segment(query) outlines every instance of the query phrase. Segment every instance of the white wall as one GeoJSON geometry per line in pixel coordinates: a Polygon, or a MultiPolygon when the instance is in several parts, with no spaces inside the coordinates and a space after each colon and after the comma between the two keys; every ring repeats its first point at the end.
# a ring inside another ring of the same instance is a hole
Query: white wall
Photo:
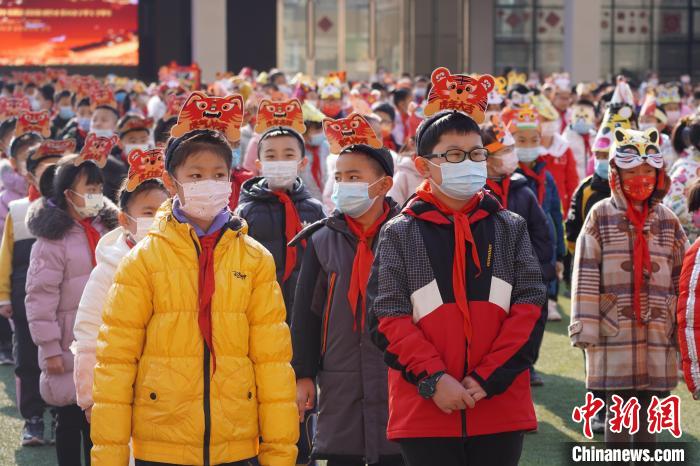
{"type": "Polygon", "coordinates": [[[227,36],[226,29],[227,25],[226,0],[192,0],[192,54],[193,62],[197,63],[202,70],[202,82],[209,82],[213,80],[217,71],[226,71],[227,65],[227,36]]]}

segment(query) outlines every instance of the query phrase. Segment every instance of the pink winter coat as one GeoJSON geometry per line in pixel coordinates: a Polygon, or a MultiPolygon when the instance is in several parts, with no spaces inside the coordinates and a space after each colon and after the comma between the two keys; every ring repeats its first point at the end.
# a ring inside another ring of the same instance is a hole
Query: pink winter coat
{"type": "Polygon", "coordinates": [[[27,196],[28,186],[24,177],[19,174],[13,169],[8,160],[4,160],[0,162],[0,183],[2,186],[2,190],[0,190],[0,230],[4,228],[4,223],[9,211],[9,203],[13,201],[27,196]]]}
{"type": "MultiPolygon", "coordinates": [[[[57,207],[51,202],[42,198],[32,204],[27,215],[27,225],[30,231],[37,239],[32,248],[26,286],[26,310],[31,336],[38,349],[39,365],[42,371],[40,379],[40,393],[46,403],[55,406],[65,406],[77,403],[73,378],[73,356],[69,348],[74,338],[73,328],[79,303],[83,290],[93,268],[93,260],[84,229],[64,210],[57,207]],[[45,359],[58,355],[63,355],[64,374],[47,374],[45,359]]],[[[106,206],[93,221],[93,226],[102,234],[118,226],[116,207],[105,199],[106,206]]]]}

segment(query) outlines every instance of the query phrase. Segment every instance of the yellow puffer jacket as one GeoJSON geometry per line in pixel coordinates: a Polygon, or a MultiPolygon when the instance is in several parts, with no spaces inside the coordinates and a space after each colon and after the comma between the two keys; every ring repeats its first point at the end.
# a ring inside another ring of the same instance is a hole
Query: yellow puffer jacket
{"type": "Polygon", "coordinates": [[[91,437],[93,441],[92,464],[103,466],[129,464],[129,439],[133,439],[134,458],[148,461],[193,465],[217,465],[257,456],[262,466],[286,466],[295,464],[299,424],[295,398],[295,376],[290,364],[292,348],[282,295],[276,280],[274,261],[269,252],[247,235],[247,224],[234,217],[217,244],[214,255],[216,286],[212,302],[213,341],[216,357],[216,371],[210,378],[211,360],[198,325],[198,239],[192,227],[173,218],[171,202],[161,207],[151,232],[120,263],[104,311],[104,323],[98,336],[91,437]]]}

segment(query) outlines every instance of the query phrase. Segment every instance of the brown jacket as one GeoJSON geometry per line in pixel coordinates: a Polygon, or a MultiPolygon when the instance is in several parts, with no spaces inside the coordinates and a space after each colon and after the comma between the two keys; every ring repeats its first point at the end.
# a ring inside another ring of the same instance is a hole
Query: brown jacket
{"type": "Polygon", "coordinates": [[[592,208],[584,224],[576,245],[573,282],[571,324],[568,331],[573,345],[586,349],[586,387],[595,390],[619,390],[630,389],[664,391],[672,389],[677,383],[677,351],[675,310],[679,287],[679,278],[685,251],[688,245],[686,236],[676,216],[660,203],[669,185],[667,176],[664,190],[655,191],[650,201],[649,213],[644,229],[651,255],[652,271],[650,275],[645,275],[641,295],[641,311],[643,323],[636,322],[633,307],[633,253],[634,231],[626,215],[627,204],[613,161],[610,162],[612,197],[601,201],[592,208]]]}

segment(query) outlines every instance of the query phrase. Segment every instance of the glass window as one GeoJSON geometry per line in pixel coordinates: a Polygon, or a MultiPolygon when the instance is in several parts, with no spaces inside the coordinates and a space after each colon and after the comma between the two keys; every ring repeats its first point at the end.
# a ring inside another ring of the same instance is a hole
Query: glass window
{"type": "MultiPolygon", "coordinates": [[[[348,78],[355,79],[365,77],[371,72],[369,56],[370,40],[370,19],[369,0],[346,0],[346,13],[345,17],[346,31],[346,35],[345,42],[346,46],[345,67],[348,73],[348,78]]],[[[393,41],[397,43],[398,39],[393,41]]]]}
{"type": "Polygon", "coordinates": [[[306,19],[307,17],[306,0],[285,0],[283,6],[283,23],[282,27],[283,45],[282,63],[280,65],[283,69],[291,72],[304,71],[306,66],[306,54],[307,32],[306,19]]]}
{"type": "Polygon", "coordinates": [[[390,70],[400,70],[402,45],[400,42],[400,31],[403,26],[401,23],[400,0],[383,0],[376,3],[376,50],[377,68],[384,68],[390,70]]]}
{"type": "Polygon", "coordinates": [[[314,0],[315,13],[314,16],[314,26],[315,70],[315,75],[322,75],[332,71],[337,71],[339,67],[337,54],[338,44],[338,8],[337,1],[333,0],[314,0]]]}

